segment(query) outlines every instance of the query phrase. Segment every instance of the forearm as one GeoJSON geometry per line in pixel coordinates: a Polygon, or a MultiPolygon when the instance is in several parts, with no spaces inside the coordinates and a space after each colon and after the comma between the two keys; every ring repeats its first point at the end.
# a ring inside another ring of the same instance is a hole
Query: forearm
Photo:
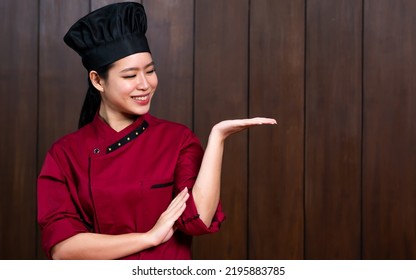
{"type": "Polygon", "coordinates": [[[95,260],[102,259],[118,259],[138,252],[153,246],[150,237],[145,233],[133,233],[118,235],[109,235],[93,233],[80,233],[59,243],[52,248],[52,259],[91,259],[95,260]]]}
{"type": "Polygon", "coordinates": [[[221,173],[224,145],[224,138],[213,129],[209,137],[208,142],[197,178],[192,192],[197,209],[201,219],[207,227],[209,227],[218,205],[220,197],[221,173]]]}

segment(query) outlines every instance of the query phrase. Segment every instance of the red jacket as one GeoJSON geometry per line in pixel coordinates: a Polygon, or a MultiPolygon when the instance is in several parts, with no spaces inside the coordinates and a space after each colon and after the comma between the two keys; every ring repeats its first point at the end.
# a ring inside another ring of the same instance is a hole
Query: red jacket
{"type": "MultiPolygon", "coordinates": [[[[192,188],[199,170],[203,154],[203,150],[197,137],[183,125],[158,119],[147,114],[140,117],[132,124],[120,132],[116,132],[97,115],[93,122],[74,132],[59,139],[48,152],[38,179],[38,219],[42,234],[42,246],[48,257],[53,246],[59,242],[81,232],[93,232],[113,235],[135,232],[145,232],[151,229],[161,214],[168,206],[173,197],[185,187],[192,188]]],[[[208,229],[200,219],[191,194],[186,209],[177,222],[178,229],[170,240],[165,243],[130,256],[125,259],[191,259],[191,236],[219,231],[220,224],[224,219],[220,203],[211,225],[208,229]]]]}

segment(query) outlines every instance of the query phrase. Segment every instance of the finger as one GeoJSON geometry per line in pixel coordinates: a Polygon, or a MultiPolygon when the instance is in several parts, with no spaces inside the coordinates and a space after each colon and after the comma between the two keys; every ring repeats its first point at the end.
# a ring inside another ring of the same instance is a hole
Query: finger
{"type": "Polygon", "coordinates": [[[175,205],[180,204],[181,204],[189,198],[188,189],[185,187],[172,201],[170,204],[171,207],[175,207],[175,205]]]}
{"type": "Polygon", "coordinates": [[[187,192],[188,192],[187,188],[184,188],[183,190],[176,195],[170,203],[170,205],[173,205],[184,198],[185,197],[187,192]]]}
{"type": "Polygon", "coordinates": [[[189,197],[187,190],[182,190],[177,196],[170,204],[163,214],[164,218],[169,219],[171,219],[172,216],[176,216],[176,213],[180,212],[181,214],[186,207],[186,202],[189,197]],[[183,210],[180,209],[184,208],[183,209],[183,210]]]}
{"type": "Polygon", "coordinates": [[[277,124],[277,121],[275,119],[269,118],[260,118],[259,120],[261,124],[277,124]]]}
{"type": "Polygon", "coordinates": [[[177,205],[177,207],[170,209],[169,210],[164,212],[161,217],[162,221],[165,221],[162,223],[174,224],[174,223],[182,214],[186,208],[186,204],[184,203],[181,205],[177,205]]]}
{"type": "Polygon", "coordinates": [[[248,119],[248,124],[258,125],[265,124],[277,124],[277,121],[275,119],[271,118],[257,117],[253,117],[255,118],[248,119]]]}
{"type": "Polygon", "coordinates": [[[172,220],[175,222],[182,214],[185,210],[186,208],[186,204],[184,204],[174,213],[172,213],[172,220]]]}

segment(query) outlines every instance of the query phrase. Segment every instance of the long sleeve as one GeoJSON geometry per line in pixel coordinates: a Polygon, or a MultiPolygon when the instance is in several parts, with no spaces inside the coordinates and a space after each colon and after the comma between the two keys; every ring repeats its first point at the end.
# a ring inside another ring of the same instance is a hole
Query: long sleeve
{"type": "Polygon", "coordinates": [[[42,233],[42,247],[49,258],[51,258],[50,251],[53,246],[59,242],[81,232],[88,232],[86,225],[82,221],[76,209],[70,194],[66,179],[56,161],[50,153],[48,153],[38,179],[38,220],[42,233]]]}
{"type": "Polygon", "coordinates": [[[190,197],[187,202],[187,207],[177,223],[178,228],[182,231],[190,235],[199,235],[217,232],[220,228],[221,223],[225,220],[225,216],[222,210],[222,206],[220,201],[218,205],[211,224],[208,228],[199,217],[199,215],[191,191],[197,177],[204,152],[198,139],[192,132],[187,135],[185,135],[179,156],[175,172],[176,183],[178,188],[177,193],[187,186],[189,188],[190,197]]]}

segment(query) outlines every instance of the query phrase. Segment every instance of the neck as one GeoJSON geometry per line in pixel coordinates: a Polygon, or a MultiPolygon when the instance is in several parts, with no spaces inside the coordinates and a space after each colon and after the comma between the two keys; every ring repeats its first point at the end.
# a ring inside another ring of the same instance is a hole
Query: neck
{"type": "Polygon", "coordinates": [[[137,116],[133,115],[127,115],[120,113],[116,115],[114,114],[110,114],[104,110],[100,110],[99,115],[111,128],[118,132],[124,129],[128,126],[132,124],[137,118],[137,116]]]}

